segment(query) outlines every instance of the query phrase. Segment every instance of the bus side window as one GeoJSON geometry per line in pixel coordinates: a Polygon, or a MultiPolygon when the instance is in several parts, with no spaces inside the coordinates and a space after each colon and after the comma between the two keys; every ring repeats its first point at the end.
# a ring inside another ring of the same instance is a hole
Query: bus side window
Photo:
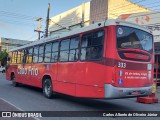
{"type": "Polygon", "coordinates": [[[9,64],[12,63],[12,52],[9,52],[8,59],[7,60],[9,64]]]}
{"type": "Polygon", "coordinates": [[[29,48],[28,50],[27,59],[27,63],[32,63],[33,55],[32,56],[33,52],[33,48],[29,48]]]}
{"type": "Polygon", "coordinates": [[[14,58],[13,53],[12,51],[10,54],[11,57],[10,62],[13,63],[13,56],[14,58]]]}
{"type": "Polygon", "coordinates": [[[35,48],[34,46],[33,58],[33,62],[36,63],[38,62],[38,46],[36,46],[35,48]]]}
{"type": "Polygon", "coordinates": [[[63,62],[67,62],[69,57],[69,47],[70,39],[66,39],[68,40],[62,40],[60,46],[60,55],[59,60],[63,62]]]}
{"type": "Polygon", "coordinates": [[[45,51],[44,58],[44,62],[50,62],[51,60],[51,53],[52,43],[49,43],[45,45],[45,51]]]}
{"type": "Polygon", "coordinates": [[[40,62],[44,62],[43,61],[44,56],[43,58],[44,52],[44,45],[40,45],[39,48],[38,60],[39,64],[40,62]]]}
{"type": "Polygon", "coordinates": [[[13,60],[12,58],[13,61],[14,62],[11,62],[15,64],[17,61],[17,51],[13,52],[13,60]]]}
{"type": "Polygon", "coordinates": [[[17,62],[18,64],[21,63],[21,53],[19,49],[17,56],[17,62]]]}
{"type": "Polygon", "coordinates": [[[58,60],[58,52],[59,48],[58,50],[59,46],[59,42],[54,42],[52,45],[52,52],[51,57],[52,55],[51,60],[51,62],[57,62],[58,60]]]}
{"type": "Polygon", "coordinates": [[[24,55],[24,50],[21,50],[21,62],[19,63],[23,63],[24,55]]]}
{"type": "Polygon", "coordinates": [[[76,38],[71,38],[70,44],[69,57],[69,61],[77,61],[78,59],[78,52],[79,42],[80,38],[78,37],[74,37],[76,38]]]}
{"type": "Polygon", "coordinates": [[[28,50],[29,49],[25,49],[24,51],[23,62],[23,63],[27,63],[28,50]]]}
{"type": "Polygon", "coordinates": [[[94,60],[100,60],[102,58],[103,46],[104,32],[102,31],[99,31],[91,33],[84,35],[83,35],[82,39],[81,50],[81,54],[80,59],[83,60],[91,61],[94,60]]]}

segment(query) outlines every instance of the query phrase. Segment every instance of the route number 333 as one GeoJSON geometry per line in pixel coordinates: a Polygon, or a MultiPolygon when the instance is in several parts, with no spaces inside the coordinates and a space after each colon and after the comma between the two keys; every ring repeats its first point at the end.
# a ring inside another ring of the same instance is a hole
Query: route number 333
{"type": "Polygon", "coordinates": [[[118,62],[118,68],[126,68],[126,63],[120,62],[118,62]]]}

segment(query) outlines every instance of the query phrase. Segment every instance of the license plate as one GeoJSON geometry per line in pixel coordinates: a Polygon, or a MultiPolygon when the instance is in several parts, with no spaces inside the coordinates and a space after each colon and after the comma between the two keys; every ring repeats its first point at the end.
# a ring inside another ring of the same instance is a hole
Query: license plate
{"type": "Polygon", "coordinates": [[[140,91],[134,91],[133,90],[132,95],[136,95],[140,94],[140,91]]]}

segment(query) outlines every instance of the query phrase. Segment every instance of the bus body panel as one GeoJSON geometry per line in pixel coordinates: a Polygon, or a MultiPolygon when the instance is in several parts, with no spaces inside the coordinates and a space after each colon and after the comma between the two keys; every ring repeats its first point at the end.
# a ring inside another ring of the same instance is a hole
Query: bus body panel
{"type": "Polygon", "coordinates": [[[76,96],[81,97],[88,97],[90,96],[95,97],[97,98],[102,97],[105,95],[101,93],[103,93],[104,83],[105,71],[105,67],[101,61],[100,63],[94,62],[88,62],[86,63],[79,63],[82,65],[81,70],[84,72],[81,72],[85,75],[84,76],[83,78],[78,80],[77,82],[76,89],[76,96]],[[85,91],[87,92],[84,92],[85,91]]]}
{"type": "Polygon", "coordinates": [[[84,85],[76,84],[76,97],[80,97],[91,98],[104,98],[104,87],[91,86],[89,85],[90,86],[84,85]]]}
{"type": "Polygon", "coordinates": [[[106,76],[105,84],[114,84],[113,82],[115,79],[115,75],[116,71],[115,73],[116,68],[115,63],[115,58],[114,60],[115,56],[115,51],[116,53],[115,48],[115,41],[116,37],[115,36],[115,31],[114,33],[115,29],[115,26],[110,26],[105,29],[107,29],[107,33],[105,34],[107,34],[106,43],[106,47],[105,52],[106,50],[105,56],[105,60],[106,72],[105,76],[106,76]]]}
{"type": "Polygon", "coordinates": [[[64,93],[64,92],[69,95],[75,96],[76,92],[75,94],[76,86],[76,81],[79,79],[81,79],[81,73],[78,71],[80,71],[79,64],[78,64],[75,62],[59,62],[58,65],[58,69],[57,84],[58,84],[56,88],[57,91],[60,92],[64,93]]]}
{"type": "Polygon", "coordinates": [[[114,78],[112,77],[114,83],[111,82],[111,78],[109,77],[107,78],[110,78],[109,83],[108,80],[105,82],[108,83],[115,85],[113,86],[130,87],[138,87],[151,86],[153,81],[152,71],[153,67],[151,70],[147,70],[147,66],[150,65],[152,65],[153,61],[151,59],[151,62],[144,62],[125,60],[120,58],[117,51],[116,42],[116,31],[115,26],[109,26],[108,29],[109,32],[110,30],[110,34],[108,34],[108,39],[107,43],[110,44],[107,46],[106,53],[106,63],[107,69],[106,76],[109,70],[111,70],[109,73],[110,77],[112,75],[114,76],[114,78]],[[123,82],[120,86],[118,83],[119,79],[122,79],[122,81],[123,82]],[[124,76],[120,77],[119,75],[121,71],[123,75],[124,76]],[[134,79],[140,80],[140,82],[135,81],[134,79]],[[147,78],[150,77],[150,80],[147,78]],[[125,73],[127,74],[125,75],[124,75],[125,73]],[[128,76],[125,76],[127,75],[128,73],[128,76]],[[112,34],[111,32],[112,30],[112,34]],[[149,72],[149,76],[148,74],[149,72]],[[150,76],[151,74],[151,78],[150,76]],[[111,72],[112,70],[112,73],[111,72]],[[132,76],[129,76],[130,75],[132,76]]]}

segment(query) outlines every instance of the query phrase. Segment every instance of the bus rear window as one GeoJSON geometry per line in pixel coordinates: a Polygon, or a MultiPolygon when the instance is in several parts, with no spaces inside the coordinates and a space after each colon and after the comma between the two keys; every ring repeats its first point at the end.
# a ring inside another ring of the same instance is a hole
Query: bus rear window
{"type": "Polygon", "coordinates": [[[130,27],[122,26],[118,26],[116,27],[117,35],[117,45],[118,49],[132,48],[137,49],[144,50],[150,53],[154,52],[153,51],[153,48],[152,35],[149,33],[142,30],[130,27]]]}

